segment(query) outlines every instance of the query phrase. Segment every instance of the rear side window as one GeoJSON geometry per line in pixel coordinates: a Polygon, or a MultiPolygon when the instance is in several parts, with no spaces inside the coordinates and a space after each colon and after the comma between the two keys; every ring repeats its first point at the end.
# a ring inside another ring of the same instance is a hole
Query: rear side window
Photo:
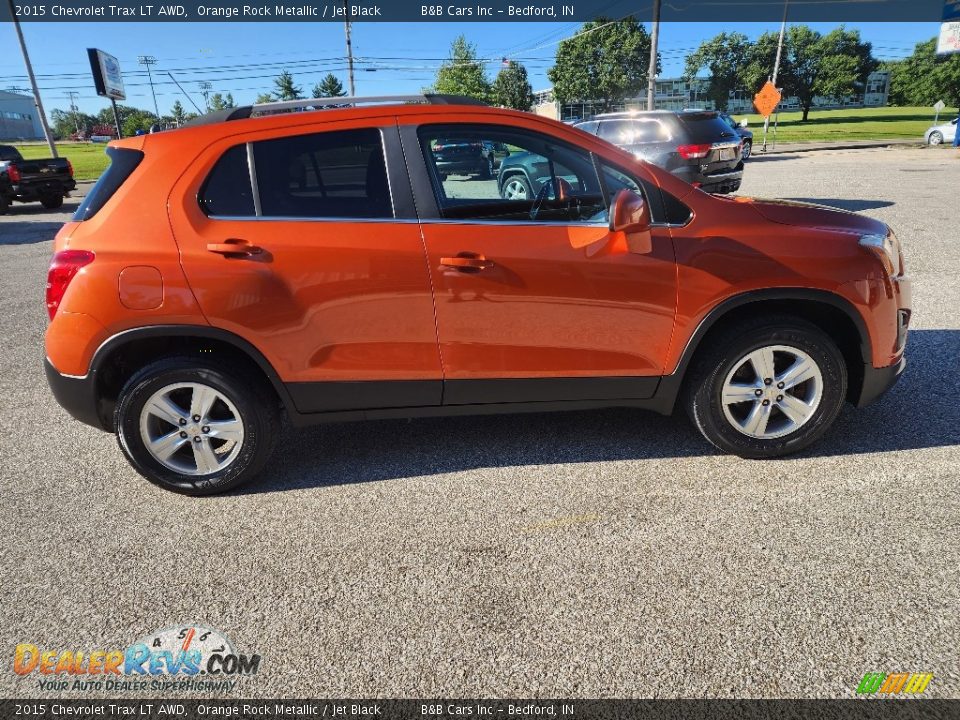
{"type": "Polygon", "coordinates": [[[733,129],[715,113],[681,113],[679,117],[682,125],[691,143],[701,144],[706,143],[713,143],[734,140],[737,136],[733,129]]]}
{"type": "Polygon", "coordinates": [[[380,132],[376,128],[320,133],[255,142],[253,148],[261,213],[264,217],[362,218],[389,218],[394,216],[380,132]]]}
{"type": "Polygon", "coordinates": [[[650,143],[665,142],[670,140],[669,130],[660,122],[656,120],[610,120],[599,122],[599,136],[603,139],[616,145],[632,145],[650,143]]]}
{"type": "Polygon", "coordinates": [[[73,221],[82,221],[92,218],[107,202],[130,176],[145,156],[142,152],[125,148],[107,147],[106,153],[110,159],[110,165],[83,199],[73,216],[73,221]]]}
{"type": "Polygon", "coordinates": [[[0,161],[16,161],[20,159],[20,155],[16,148],[9,146],[0,146],[0,161]]]}
{"type": "Polygon", "coordinates": [[[231,148],[224,153],[212,170],[199,194],[199,205],[208,216],[233,217],[255,216],[255,206],[249,172],[246,145],[239,145],[231,148]]]}

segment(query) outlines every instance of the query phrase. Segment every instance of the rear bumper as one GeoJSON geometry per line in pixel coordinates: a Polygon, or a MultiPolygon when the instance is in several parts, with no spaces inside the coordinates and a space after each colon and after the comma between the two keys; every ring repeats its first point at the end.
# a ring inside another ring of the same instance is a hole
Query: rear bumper
{"type": "Polygon", "coordinates": [[[742,160],[735,169],[705,174],[700,171],[698,167],[689,166],[673,170],[674,174],[689,183],[699,187],[706,192],[718,192],[723,193],[736,191],[741,186],[743,171],[742,160]]]}
{"type": "Polygon", "coordinates": [[[442,172],[453,173],[461,172],[472,173],[478,172],[486,167],[486,161],[481,157],[449,160],[436,160],[435,164],[438,170],[442,172]]]}
{"type": "Polygon", "coordinates": [[[906,366],[906,360],[903,356],[897,363],[888,367],[876,368],[867,363],[864,368],[863,382],[856,406],[862,407],[871,403],[879,398],[895,385],[900,378],[906,366]]]}
{"type": "Polygon", "coordinates": [[[76,188],[76,182],[72,179],[68,180],[42,181],[15,185],[12,188],[15,199],[22,202],[30,202],[39,200],[42,197],[49,195],[56,195],[65,196],[76,188]]]}
{"type": "Polygon", "coordinates": [[[52,393],[59,404],[74,418],[84,423],[105,431],[111,431],[101,419],[95,388],[95,375],[92,373],[82,377],[71,376],[62,374],[54,368],[49,359],[44,359],[44,367],[47,381],[52,393]]]}

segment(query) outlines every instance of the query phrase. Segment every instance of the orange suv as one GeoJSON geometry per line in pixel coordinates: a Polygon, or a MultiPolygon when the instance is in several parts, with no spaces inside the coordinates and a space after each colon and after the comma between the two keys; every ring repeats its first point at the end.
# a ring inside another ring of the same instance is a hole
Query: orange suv
{"type": "Polygon", "coordinates": [[[887,225],[869,218],[808,204],[713,196],[583,131],[531,114],[486,107],[463,98],[419,97],[295,101],[221,111],[174,131],[111,142],[111,165],[57,236],[47,286],[46,374],[55,397],[77,419],[116,434],[127,460],[147,479],[169,490],[196,495],[225,491],[257,475],[269,457],[284,415],[295,425],[319,422],[477,413],[501,413],[629,406],[670,414],[679,401],[706,438],[720,450],[749,458],[770,458],[801,450],[826,432],[846,400],[861,407],[889,388],[903,372],[911,292],[897,238],[887,225]],[[437,147],[453,143],[497,148],[495,168],[480,174],[438,169],[437,147]]]}

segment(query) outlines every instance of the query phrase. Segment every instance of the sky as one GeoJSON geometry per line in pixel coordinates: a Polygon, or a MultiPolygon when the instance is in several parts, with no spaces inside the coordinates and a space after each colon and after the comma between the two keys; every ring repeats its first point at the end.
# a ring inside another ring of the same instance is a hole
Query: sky
{"type": "MultiPolygon", "coordinates": [[[[85,49],[93,46],[117,56],[123,70],[128,97],[126,104],[152,110],[153,104],[145,70],[136,63],[139,55],[153,55],[158,59],[152,70],[159,111],[165,115],[178,98],[189,112],[193,107],[167,75],[171,72],[196,104],[204,105],[198,83],[209,81],[213,92],[232,93],[237,104],[252,103],[257,95],[273,88],[272,79],[286,67],[306,94],[327,72],[334,72],[347,88],[344,31],[339,23],[26,23],[22,26],[46,110],[69,108],[69,91],[74,90],[79,110],[94,114],[109,104],[95,95],[85,49]]],[[[558,42],[576,32],[579,23],[353,23],[356,93],[362,95],[418,93],[431,83],[454,38],[462,32],[477,46],[479,56],[488,60],[487,71],[492,80],[504,57],[524,63],[535,90],[550,87],[545,73],[552,65],[558,42]]],[[[739,31],[754,39],[765,31],[778,31],[780,23],[661,23],[660,48],[663,78],[681,75],[685,57],[703,40],[723,31],[739,31]]],[[[872,45],[879,60],[907,57],[916,43],[936,36],[939,23],[847,23],[872,45]]],[[[0,55],[0,89],[30,88],[11,23],[1,23],[0,47],[8,49],[0,55]]],[[[835,24],[809,23],[820,32],[829,32],[835,24]]]]}

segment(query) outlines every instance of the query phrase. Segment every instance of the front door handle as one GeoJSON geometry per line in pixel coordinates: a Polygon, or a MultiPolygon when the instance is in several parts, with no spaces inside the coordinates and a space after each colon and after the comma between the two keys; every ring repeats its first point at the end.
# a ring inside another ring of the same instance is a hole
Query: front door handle
{"type": "Polygon", "coordinates": [[[223,255],[229,257],[240,257],[257,255],[263,252],[262,248],[254,245],[245,240],[239,239],[229,239],[222,243],[208,243],[206,249],[211,252],[223,255]]]}
{"type": "Polygon", "coordinates": [[[487,259],[481,254],[463,252],[454,257],[440,257],[440,264],[443,266],[453,268],[462,272],[478,271],[490,268],[494,265],[493,261],[487,259]]]}

